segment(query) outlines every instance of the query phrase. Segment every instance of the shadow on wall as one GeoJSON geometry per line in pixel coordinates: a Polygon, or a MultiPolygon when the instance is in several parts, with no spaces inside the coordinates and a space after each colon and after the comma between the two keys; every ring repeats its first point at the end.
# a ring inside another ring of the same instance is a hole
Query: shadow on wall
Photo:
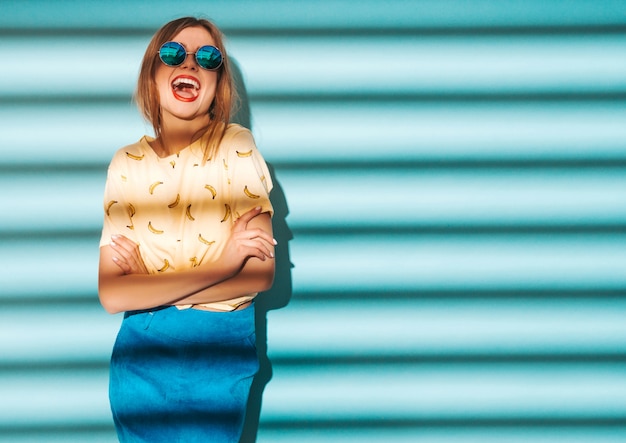
{"type": "MultiPolygon", "coordinates": [[[[254,443],[257,437],[264,389],[272,377],[272,366],[267,354],[267,311],[283,308],[289,303],[292,293],[292,287],[291,270],[293,266],[290,260],[288,243],[293,237],[286,221],[288,210],[286,198],[272,165],[267,163],[274,186],[270,198],[274,211],[272,222],[274,236],[278,243],[275,253],[276,259],[276,269],[273,287],[269,291],[259,294],[255,300],[255,309],[257,352],[259,357],[260,369],[253,381],[246,413],[246,419],[240,443],[254,443]]],[[[232,68],[235,85],[239,98],[239,106],[231,121],[252,130],[249,102],[241,71],[236,61],[232,60],[232,68]]]]}

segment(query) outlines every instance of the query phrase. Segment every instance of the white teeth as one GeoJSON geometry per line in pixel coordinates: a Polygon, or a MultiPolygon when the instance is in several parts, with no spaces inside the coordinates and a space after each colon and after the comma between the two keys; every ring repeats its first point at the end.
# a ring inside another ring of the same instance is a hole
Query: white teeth
{"type": "Polygon", "coordinates": [[[176,88],[183,84],[191,86],[198,90],[200,89],[200,84],[196,81],[192,79],[188,78],[177,78],[172,84],[172,88],[176,88]]]}

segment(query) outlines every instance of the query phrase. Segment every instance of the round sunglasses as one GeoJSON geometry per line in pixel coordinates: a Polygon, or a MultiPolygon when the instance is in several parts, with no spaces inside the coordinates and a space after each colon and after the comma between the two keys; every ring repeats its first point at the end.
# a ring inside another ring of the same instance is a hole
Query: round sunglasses
{"type": "MultiPolygon", "coordinates": [[[[177,42],[170,41],[163,44],[159,51],[159,56],[162,62],[169,66],[179,66],[184,62],[188,54],[193,54],[195,53],[188,52],[184,46],[177,42]]],[[[202,68],[206,70],[216,70],[221,66],[223,61],[221,51],[217,48],[211,45],[207,45],[199,48],[195,54],[196,63],[202,68]]]]}

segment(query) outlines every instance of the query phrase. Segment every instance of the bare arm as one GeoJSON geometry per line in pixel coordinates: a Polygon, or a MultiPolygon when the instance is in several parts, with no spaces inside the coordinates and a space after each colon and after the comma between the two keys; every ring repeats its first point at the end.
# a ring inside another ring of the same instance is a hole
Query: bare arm
{"type": "MultiPolygon", "coordinates": [[[[274,243],[270,248],[270,255],[263,259],[255,257],[248,259],[240,271],[233,277],[221,281],[183,299],[177,300],[175,304],[195,304],[208,303],[216,301],[222,301],[253,293],[269,290],[273,283],[275,267],[275,260],[266,258],[268,257],[273,258],[274,250],[274,243]]],[[[248,224],[249,228],[258,228],[273,235],[270,215],[266,213],[253,218],[248,224]]]]}
{"type": "Polygon", "coordinates": [[[220,258],[215,263],[207,263],[190,270],[158,274],[147,274],[136,249],[128,246],[130,242],[125,239],[113,245],[100,247],[99,286],[99,296],[102,304],[108,312],[114,313],[123,311],[143,309],[177,303],[207,303],[227,300],[240,295],[262,291],[271,286],[274,270],[274,241],[272,236],[271,221],[268,214],[259,214],[260,209],[256,208],[243,215],[234,225],[232,233],[220,258]]]}

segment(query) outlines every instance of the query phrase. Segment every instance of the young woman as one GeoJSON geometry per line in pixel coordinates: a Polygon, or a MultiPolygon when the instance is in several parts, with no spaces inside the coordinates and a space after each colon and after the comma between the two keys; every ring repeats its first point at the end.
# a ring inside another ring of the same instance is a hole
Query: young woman
{"type": "Polygon", "coordinates": [[[99,295],[102,304],[109,313],[126,312],[111,356],[110,399],[117,435],[122,442],[237,442],[241,432],[250,385],[259,365],[255,348],[253,300],[257,293],[271,288],[274,275],[274,253],[269,196],[272,185],[270,175],[249,131],[229,122],[234,95],[229,63],[220,31],[208,20],[185,17],[166,24],[154,35],[144,55],[135,100],[155,131],[155,137],[146,137],[117,151],[109,166],[104,201],[104,225],[100,244],[99,295]]]}

